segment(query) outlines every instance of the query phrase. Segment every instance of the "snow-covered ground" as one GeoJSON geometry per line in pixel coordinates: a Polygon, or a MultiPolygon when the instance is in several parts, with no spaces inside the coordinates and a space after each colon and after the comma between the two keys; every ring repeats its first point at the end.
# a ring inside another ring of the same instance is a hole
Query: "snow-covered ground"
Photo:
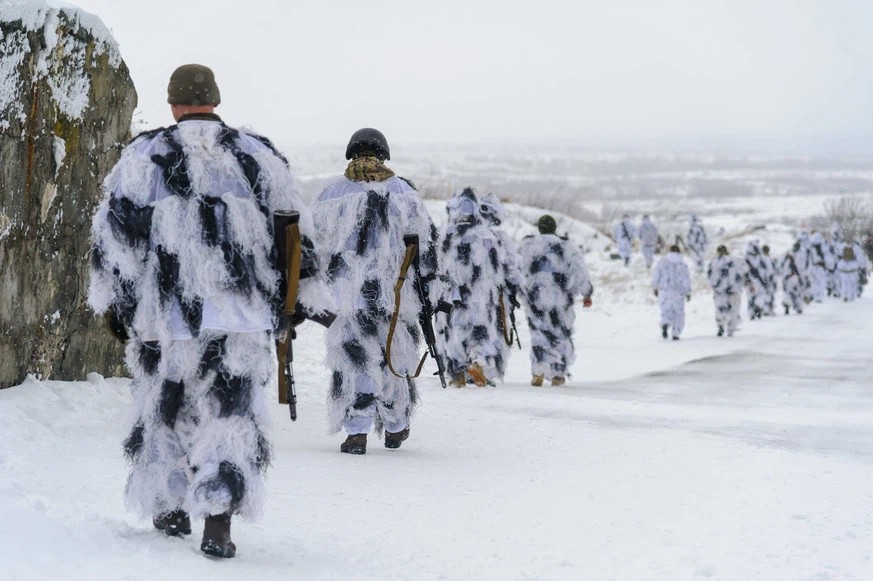
{"type": "MultiPolygon", "coordinates": [[[[873,567],[873,299],[811,305],[805,314],[746,323],[734,339],[715,338],[711,297],[698,274],[682,342],[661,340],[656,308],[639,254],[629,270],[608,259],[609,241],[584,224],[562,217],[559,225],[584,244],[596,287],[594,308],[578,312],[576,342],[580,354],[568,387],[530,387],[527,352],[513,351],[506,382],[495,388],[441,389],[433,377],[423,380],[423,403],[404,448],[389,452],[372,436],[367,456],[351,457],[337,451],[343,435],[325,435],[326,373],[321,329],[307,322],[295,350],[301,418],[292,425],[283,406],[273,406],[275,456],[264,517],[256,523],[234,522],[237,558],[216,563],[199,552],[201,522],[190,539],[170,539],[124,510],[121,495],[126,474],[120,443],[128,431],[128,381],[91,375],[85,382],[36,381],[0,392],[0,579],[404,579],[871,579],[873,567]]],[[[712,215],[704,219],[738,248],[751,233],[742,217],[712,215]]],[[[530,232],[539,210],[511,205],[507,228],[518,237],[530,232]]],[[[780,253],[789,242],[787,227],[762,231],[780,253]]],[[[529,347],[528,331],[520,317],[521,342],[529,347]]],[[[441,219],[438,202],[430,210],[441,219]]]]}

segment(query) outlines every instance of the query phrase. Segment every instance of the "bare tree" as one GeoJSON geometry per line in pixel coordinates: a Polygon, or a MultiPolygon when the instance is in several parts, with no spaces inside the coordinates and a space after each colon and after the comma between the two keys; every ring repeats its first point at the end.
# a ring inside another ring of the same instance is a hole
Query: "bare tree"
{"type": "Polygon", "coordinates": [[[825,230],[835,226],[841,230],[844,239],[848,240],[861,241],[869,234],[873,233],[873,199],[859,196],[844,196],[833,200],[825,201],[824,206],[824,215],[818,217],[811,222],[813,226],[825,230]]]}

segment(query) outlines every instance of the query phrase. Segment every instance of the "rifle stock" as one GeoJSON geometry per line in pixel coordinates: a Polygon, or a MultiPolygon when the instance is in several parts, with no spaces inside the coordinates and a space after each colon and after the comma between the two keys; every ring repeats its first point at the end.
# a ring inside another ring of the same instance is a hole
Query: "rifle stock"
{"type": "MultiPolygon", "coordinates": [[[[274,216],[274,234],[276,238],[277,262],[276,266],[281,275],[280,280],[280,292],[284,292],[285,298],[282,311],[285,316],[292,317],[296,312],[302,254],[302,247],[299,226],[299,212],[283,213],[276,212],[274,216]]],[[[277,341],[277,355],[279,362],[279,403],[288,405],[290,418],[293,422],[297,420],[296,399],[296,389],[293,373],[293,341],[296,336],[293,327],[288,330],[284,340],[277,341]]]]}

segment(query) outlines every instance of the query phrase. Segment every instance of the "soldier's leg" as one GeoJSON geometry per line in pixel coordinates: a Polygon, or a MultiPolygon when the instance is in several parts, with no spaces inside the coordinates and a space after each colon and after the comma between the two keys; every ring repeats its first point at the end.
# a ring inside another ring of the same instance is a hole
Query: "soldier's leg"
{"type": "Polygon", "coordinates": [[[326,333],[327,364],[332,373],[328,401],[329,430],[337,432],[344,428],[349,435],[364,434],[369,432],[376,414],[375,401],[378,385],[383,380],[380,364],[383,360],[383,348],[378,331],[363,333],[355,317],[338,317],[326,333]]]}
{"type": "MultiPolygon", "coordinates": [[[[415,373],[421,357],[419,350],[420,334],[418,327],[412,324],[405,324],[401,321],[397,325],[392,343],[392,358],[394,369],[400,377],[391,372],[387,365],[382,368],[381,381],[376,387],[374,407],[376,430],[384,428],[387,433],[398,433],[408,428],[415,408],[419,402],[418,390],[415,381],[408,378],[415,373]]],[[[384,330],[387,341],[387,323],[384,330]]]]}
{"type": "Polygon", "coordinates": [[[141,514],[154,518],[182,508],[191,475],[186,456],[186,449],[176,428],[181,427],[180,412],[189,408],[185,401],[189,397],[182,368],[190,349],[190,342],[176,341],[160,345],[157,341],[144,343],[134,339],[128,343],[126,350],[126,363],[134,378],[131,387],[134,403],[132,428],[124,443],[124,449],[131,466],[125,493],[126,504],[141,514]]]}
{"type": "Polygon", "coordinates": [[[273,339],[269,331],[246,333],[230,333],[204,332],[199,340],[199,359],[189,369],[185,380],[191,386],[190,399],[198,411],[186,437],[189,442],[188,460],[193,472],[186,504],[193,517],[240,514],[252,518],[259,514],[264,496],[264,473],[270,462],[270,446],[267,438],[268,416],[266,409],[266,392],[275,393],[277,389],[277,363],[273,339]]]}
{"type": "Polygon", "coordinates": [[[679,337],[684,329],[685,319],[685,297],[679,296],[672,299],[672,320],[671,324],[672,336],[675,339],[679,337]]]}

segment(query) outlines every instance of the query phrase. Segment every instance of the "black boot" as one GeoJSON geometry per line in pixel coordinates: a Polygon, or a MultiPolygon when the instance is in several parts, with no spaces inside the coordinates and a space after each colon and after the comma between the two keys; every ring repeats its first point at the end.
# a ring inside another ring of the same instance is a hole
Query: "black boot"
{"type": "Polygon", "coordinates": [[[662,325],[662,337],[665,339],[669,338],[668,337],[668,325],[662,325]]]}
{"type": "Polygon", "coordinates": [[[784,306],[785,311],[785,315],[789,315],[790,311],[790,307],[787,305],[784,306]]]}
{"type": "Polygon", "coordinates": [[[218,515],[210,516],[205,519],[205,523],[203,537],[201,544],[201,551],[210,556],[225,558],[231,558],[235,556],[235,545],[231,540],[230,532],[231,516],[227,513],[218,515]]]}
{"type": "Polygon", "coordinates": [[[189,514],[180,509],[176,509],[153,518],[153,523],[156,529],[164,531],[167,536],[177,537],[191,534],[191,524],[189,514]]]}
{"type": "Polygon", "coordinates": [[[719,325],[718,327],[717,336],[720,337],[724,335],[724,330],[723,326],[719,325]]]}
{"type": "Polygon", "coordinates": [[[357,455],[362,455],[366,453],[367,439],[367,434],[359,434],[355,435],[349,435],[344,443],[342,443],[340,449],[342,453],[347,453],[357,455]]]}
{"type": "Polygon", "coordinates": [[[406,428],[396,433],[385,432],[385,439],[384,444],[386,448],[393,449],[397,449],[401,447],[402,442],[409,438],[409,428],[406,428]]]}

